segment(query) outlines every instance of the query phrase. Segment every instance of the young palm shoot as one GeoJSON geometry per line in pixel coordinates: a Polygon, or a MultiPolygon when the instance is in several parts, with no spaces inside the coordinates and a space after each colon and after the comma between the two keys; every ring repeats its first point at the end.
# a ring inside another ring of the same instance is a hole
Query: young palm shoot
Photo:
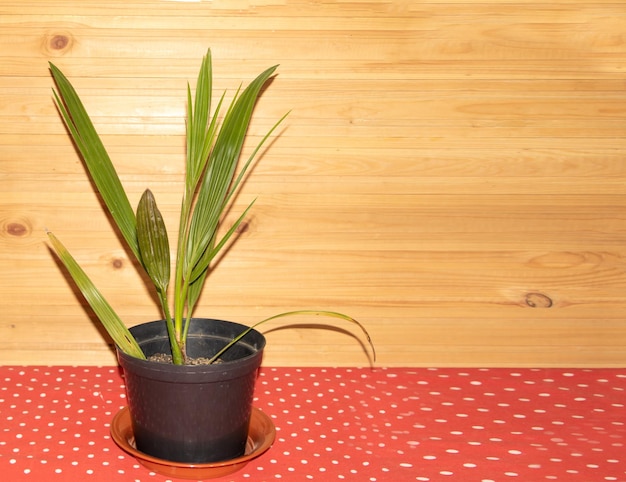
{"type": "MultiPolygon", "coordinates": [[[[145,270],[155,288],[166,323],[174,364],[186,363],[186,341],[190,320],[215,259],[227,245],[252,206],[253,202],[245,209],[229,229],[222,234],[220,228],[238,190],[256,156],[269,137],[281,123],[286,115],[277,121],[260,141],[238,172],[238,166],[253,110],[262,89],[278,67],[270,67],[260,74],[242,91],[238,90],[222,118],[221,110],[224,94],[211,114],[212,82],[212,64],[210,50],[202,61],[194,97],[189,86],[187,90],[187,144],[184,193],[182,199],[173,280],[170,271],[170,246],[166,226],[153,194],[148,188],[143,194],[135,213],[103,143],[73,86],[61,71],[51,62],[50,68],[58,90],[54,92],[55,103],[94,183],[123,238],[138,261],[145,270]]],[[[143,353],[124,324],[61,242],[49,231],[52,246],[88,302],[119,349],[133,356],[144,358],[143,353]]],[[[256,326],[269,320],[297,314],[315,314],[329,316],[355,323],[362,329],[373,350],[369,335],[360,323],[348,316],[332,312],[306,310],[279,314],[260,322],[256,326]]],[[[213,361],[248,332],[249,328],[215,356],[213,361]]]]}

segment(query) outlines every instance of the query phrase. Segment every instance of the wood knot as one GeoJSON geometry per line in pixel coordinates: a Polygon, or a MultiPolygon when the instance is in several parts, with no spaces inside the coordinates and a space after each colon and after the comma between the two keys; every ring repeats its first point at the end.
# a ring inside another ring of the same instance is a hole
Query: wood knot
{"type": "Polygon", "coordinates": [[[70,41],[68,37],[64,35],[58,34],[59,35],[54,35],[50,40],[49,44],[51,49],[54,50],[61,50],[65,49],[68,45],[70,41]]]}
{"type": "Polygon", "coordinates": [[[72,46],[72,37],[65,33],[54,33],[56,34],[47,35],[44,39],[44,43],[43,47],[48,54],[55,56],[62,55],[71,50],[72,46]]]}
{"type": "Polygon", "coordinates": [[[526,305],[533,308],[548,308],[552,307],[553,303],[552,299],[546,295],[541,293],[535,292],[530,293],[526,294],[525,301],[526,305]]]}
{"type": "Polygon", "coordinates": [[[6,231],[9,235],[17,237],[22,237],[26,235],[29,231],[28,227],[18,222],[11,222],[6,225],[6,231]]]}
{"type": "Polygon", "coordinates": [[[17,238],[25,238],[29,236],[32,231],[32,227],[28,219],[24,218],[19,218],[13,219],[0,220],[0,236],[7,236],[17,238]]]}
{"type": "Polygon", "coordinates": [[[114,258],[111,262],[113,269],[118,270],[123,268],[124,264],[124,263],[123,259],[119,258],[114,258]]]}

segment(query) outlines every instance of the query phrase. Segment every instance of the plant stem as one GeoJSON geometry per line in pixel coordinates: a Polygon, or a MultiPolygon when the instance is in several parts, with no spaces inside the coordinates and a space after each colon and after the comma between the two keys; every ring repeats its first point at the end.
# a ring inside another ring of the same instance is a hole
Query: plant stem
{"type": "Polygon", "coordinates": [[[184,307],[185,294],[187,290],[184,286],[183,268],[185,263],[184,256],[187,250],[183,248],[188,244],[189,221],[193,197],[193,188],[187,187],[187,191],[185,194],[181,208],[176,264],[175,271],[174,294],[174,323],[172,327],[177,344],[185,339],[183,327],[184,307]]]}
{"type": "Polygon", "coordinates": [[[158,290],[158,295],[162,306],[165,317],[168,335],[171,347],[172,357],[173,364],[184,364],[185,358],[185,354],[181,347],[176,335],[172,319],[166,294],[158,290]]]}

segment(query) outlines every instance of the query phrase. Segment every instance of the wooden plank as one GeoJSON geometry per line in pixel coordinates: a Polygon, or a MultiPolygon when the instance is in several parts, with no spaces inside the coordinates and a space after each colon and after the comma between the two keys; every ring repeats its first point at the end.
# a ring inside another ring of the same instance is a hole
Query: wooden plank
{"type": "MultiPolygon", "coordinates": [[[[626,361],[626,226],[623,213],[626,207],[626,94],[623,77],[626,48],[623,33],[626,11],[622,0],[491,1],[385,1],[229,0],[210,2],[27,0],[0,4],[0,302],[5,316],[0,323],[0,363],[116,363],[112,349],[84,302],[47,247],[45,231],[51,228],[69,246],[129,325],[160,317],[155,300],[102,210],[52,102],[49,60],[62,67],[79,89],[135,203],[146,186],[153,189],[169,226],[175,227],[183,174],[185,97],[186,82],[193,86],[201,55],[212,47],[216,89],[232,91],[269,65],[280,62],[279,73],[258,103],[244,155],[282,113],[292,110],[283,128],[255,167],[224,227],[254,198],[258,200],[236,244],[214,272],[197,314],[251,323],[281,311],[302,308],[326,308],[349,313],[365,323],[375,341],[381,366],[622,366],[626,361]]],[[[289,330],[276,323],[263,327],[270,342],[264,363],[271,365],[368,365],[367,355],[352,327],[324,330],[319,320],[302,319],[289,330]]]]}

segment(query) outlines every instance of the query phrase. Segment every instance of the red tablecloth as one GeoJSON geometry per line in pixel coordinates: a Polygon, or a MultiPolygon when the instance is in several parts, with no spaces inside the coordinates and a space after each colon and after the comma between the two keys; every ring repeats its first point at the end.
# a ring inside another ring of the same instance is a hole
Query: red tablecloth
{"type": "MultiPolygon", "coordinates": [[[[233,475],[219,480],[248,481],[461,481],[466,482],[511,481],[626,481],[626,369],[435,369],[263,368],[257,385],[255,406],[271,416],[277,430],[277,439],[270,450],[233,475]]],[[[0,367],[0,480],[12,481],[163,481],[172,479],[151,472],[115,445],[108,430],[111,419],[125,404],[123,379],[116,367],[0,367]]]]}

